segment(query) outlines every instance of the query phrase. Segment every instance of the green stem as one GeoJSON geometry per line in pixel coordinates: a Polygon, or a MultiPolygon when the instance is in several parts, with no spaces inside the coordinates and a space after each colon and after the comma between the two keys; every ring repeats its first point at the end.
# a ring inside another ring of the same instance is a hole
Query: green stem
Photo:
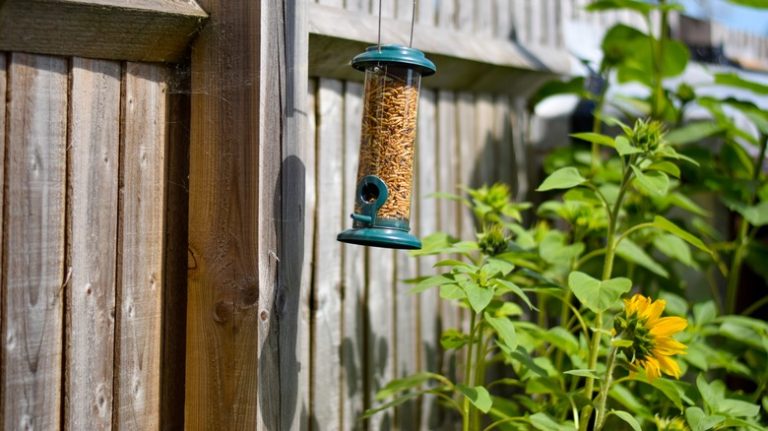
{"type": "MultiPolygon", "coordinates": [[[[725,309],[728,314],[734,314],[737,300],[742,266],[747,254],[749,242],[749,232],[750,224],[742,215],[736,240],[737,246],[729,273],[726,292],[726,304],[725,309]]],[[[759,179],[762,169],[768,145],[768,136],[761,136],[761,145],[759,153],[755,163],[752,180],[755,182],[759,179]]],[[[753,190],[748,201],[748,205],[753,205],[756,197],[756,190],[753,190]]]]}
{"type": "MultiPolygon", "coordinates": [[[[482,313],[479,313],[477,320],[477,328],[476,332],[477,342],[477,347],[475,351],[474,372],[471,387],[475,387],[483,384],[484,368],[485,364],[484,360],[485,346],[483,339],[484,332],[482,326],[483,318],[482,313]]],[[[479,409],[473,407],[470,412],[472,427],[473,430],[480,430],[480,422],[479,409]]]]}
{"type": "Polygon", "coordinates": [[[615,346],[612,346],[609,353],[606,372],[599,396],[598,405],[595,421],[595,429],[598,431],[603,428],[605,420],[605,413],[608,394],[611,388],[613,381],[613,373],[614,371],[616,358],[618,350],[615,346]]]}
{"type": "MultiPolygon", "coordinates": [[[[602,112],[604,108],[605,100],[608,87],[608,80],[606,77],[603,87],[599,93],[595,108],[593,112],[593,122],[592,133],[601,133],[602,117],[602,112]]],[[[597,172],[597,169],[601,160],[598,144],[593,142],[591,146],[591,171],[593,174],[597,172]]]]}
{"type": "MultiPolygon", "coordinates": [[[[474,337],[476,313],[472,310],[470,310],[470,329],[469,342],[467,345],[465,371],[464,376],[464,380],[467,386],[471,386],[472,364],[472,355],[474,343],[474,337]]],[[[471,419],[472,405],[469,398],[465,397],[463,404],[463,412],[462,431],[469,431],[471,419]]]]}

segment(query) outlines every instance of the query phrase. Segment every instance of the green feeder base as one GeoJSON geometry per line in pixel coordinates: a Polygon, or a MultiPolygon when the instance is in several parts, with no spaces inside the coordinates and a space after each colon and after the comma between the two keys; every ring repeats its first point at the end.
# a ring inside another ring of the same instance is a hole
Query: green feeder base
{"type": "Polygon", "coordinates": [[[405,231],[397,229],[381,228],[353,228],[340,233],[337,237],[337,241],[360,245],[385,248],[415,250],[423,248],[419,239],[405,231]]]}

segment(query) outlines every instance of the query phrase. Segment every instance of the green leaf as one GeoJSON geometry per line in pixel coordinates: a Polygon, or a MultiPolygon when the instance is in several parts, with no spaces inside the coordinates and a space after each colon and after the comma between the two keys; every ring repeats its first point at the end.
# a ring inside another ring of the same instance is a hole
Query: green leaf
{"type": "Polygon", "coordinates": [[[626,137],[622,136],[618,136],[615,141],[615,147],[618,153],[622,157],[634,154],[642,153],[642,150],[631,145],[630,141],[626,137]]]}
{"type": "Polygon", "coordinates": [[[768,0],[726,0],[729,2],[737,5],[755,8],[762,9],[768,9],[768,0]]]}
{"type": "Polygon", "coordinates": [[[609,393],[610,397],[632,412],[639,416],[645,417],[652,416],[645,404],[636,397],[634,393],[621,384],[615,384],[611,389],[609,393]]]}
{"type": "Polygon", "coordinates": [[[719,404],[724,398],[724,394],[725,388],[721,381],[716,381],[711,384],[705,381],[703,374],[699,374],[696,380],[696,384],[703,399],[707,406],[713,411],[718,411],[719,404]]]}
{"type": "Polygon", "coordinates": [[[711,255],[711,252],[707,246],[698,238],[678,226],[664,217],[656,215],[653,222],[654,227],[668,232],[682,239],[697,248],[711,255]]]}
{"type": "Polygon", "coordinates": [[[754,206],[744,206],[735,208],[751,225],[759,227],[768,224],[768,201],[764,201],[754,206]]]}
{"type": "Polygon", "coordinates": [[[594,370],[588,369],[573,369],[575,370],[564,371],[563,374],[567,374],[582,377],[589,377],[600,380],[603,378],[594,370]]]}
{"type": "Polygon", "coordinates": [[[641,169],[633,165],[630,165],[635,175],[636,180],[634,183],[638,189],[648,195],[662,197],[668,192],[669,186],[669,179],[667,175],[661,172],[656,171],[652,171],[644,173],[641,169]]]}
{"type": "Polygon", "coordinates": [[[441,275],[434,276],[428,277],[420,281],[415,287],[410,290],[410,293],[420,293],[425,291],[431,288],[441,286],[447,284],[454,283],[454,279],[441,275]]]}
{"type": "Polygon", "coordinates": [[[698,407],[688,407],[685,412],[687,421],[692,431],[706,431],[713,428],[722,422],[725,418],[722,416],[717,415],[711,416],[706,415],[702,409],[698,407]]]}
{"type": "Polygon", "coordinates": [[[456,387],[462,394],[472,402],[472,404],[484,413],[489,413],[493,403],[489,393],[488,393],[487,389],[482,386],[469,387],[464,385],[459,384],[456,387]]]}
{"type": "Polygon", "coordinates": [[[482,312],[490,303],[494,296],[494,292],[492,289],[480,286],[468,277],[462,277],[458,279],[459,285],[464,291],[471,306],[476,313],[482,312]]]}
{"type": "Polygon", "coordinates": [[[690,249],[687,243],[678,237],[668,233],[666,234],[662,234],[653,239],[653,243],[657,250],[670,258],[675,259],[684,264],[691,267],[695,267],[690,249]]]}
{"type": "Polygon", "coordinates": [[[578,171],[575,167],[566,167],[557,170],[547,177],[540,186],[536,190],[540,192],[557,189],[566,189],[574,187],[584,183],[587,181],[578,171]]]}
{"type": "MultiPolygon", "coordinates": [[[[717,84],[744,89],[754,93],[768,95],[768,85],[752,81],[747,80],[734,73],[719,73],[715,75],[715,83],[717,84]]],[[[763,0],[764,2],[768,2],[768,0],[763,0]]]]}
{"type": "Polygon", "coordinates": [[[510,273],[515,269],[515,265],[507,261],[501,259],[493,258],[489,258],[487,262],[483,265],[483,269],[491,276],[499,274],[503,277],[507,276],[510,273]]]}
{"type": "Polygon", "coordinates": [[[667,379],[663,378],[656,378],[651,382],[647,382],[652,386],[657,389],[661,392],[682,412],[683,410],[683,406],[682,402],[681,391],[675,383],[667,379]]]}
{"type": "Polygon", "coordinates": [[[516,350],[518,343],[513,323],[508,318],[496,318],[485,312],[485,319],[496,332],[502,344],[511,351],[516,350]]]}
{"type": "Polygon", "coordinates": [[[642,431],[642,427],[635,417],[630,414],[629,412],[617,410],[611,410],[610,413],[615,415],[621,419],[632,427],[634,431],[642,431]]]}
{"type": "Polygon", "coordinates": [[[495,280],[497,286],[499,286],[500,290],[505,290],[513,293],[521,299],[530,309],[534,310],[538,310],[532,303],[524,291],[518,286],[514,283],[510,281],[501,279],[495,280]]]}
{"type": "Polygon", "coordinates": [[[434,379],[436,375],[433,373],[426,372],[413,375],[400,379],[392,380],[376,393],[375,400],[380,401],[386,399],[398,393],[413,389],[419,387],[428,381],[434,379]]]}
{"type": "Polygon", "coordinates": [[[716,306],[713,300],[710,300],[705,302],[695,304],[693,307],[693,315],[696,325],[701,326],[705,325],[712,322],[716,319],[717,315],[717,311],[716,306]]]}
{"type": "Polygon", "coordinates": [[[428,391],[419,391],[421,392],[410,393],[406,394],[378,407],[369,409],[365,411],[361,417],[361,419],[366,419],[371,417],[378,413],[392,408],[402,404],[412,399],[417,398],[421,396],[428,391]]]}
{"type": "Polygon", "coordinates": [[[466,298],[466,295],[464,291],[459,285],[455,284],[448,284],[440,286],[440,298],[447,300],[460,300],[466,298]]]}
{"type": "Polygon", "coordinates": [[[575,354],[579,349],[578,341],[573,334],[561,326],[557,326],[539,334],[540,337],[554,346],[570,355],[575,354]]]}
{"type": "Polygon", "coordinates": [[[676,178],[680,178],[681,173],[679,167],[675,164],[671,162],[667,161],[658,161],[646,167],[645,170],[652,171],[654,170],[664,172],[676,178]]]}
{"type": "Polygon", "coordinates": [[[616,253],[622,258],[630,262],[637,264],[662,277],[666,278],[670,277],[665,268],[659,264],[640,247],[628,238],[624,238],[619,244],[616,249],[616,253]]]}
{"type": "Polygon", "coordinates": [[[462,332],[456,329],[446,329],[441,335],[440,342],[442,347],[447,350],[452,349],[457,349],[462,347],[467,344],[469,340],[468,336],[462,332]]]}
{"type": "Polygon", "coordinates": [[[574,138],[575,138],[589,142],[610,147],[615,149],[615,144],[614,139],[609,136],[597,133],[587,132],[582,133],[576,133],[569,135],[574,138]]]}
{"type": "Polygon", "coordinates": [[[569,422],[568,425],[558,423],[553,419],[545,413],[540,412],[534,414],[529,417],[529,421],[534,428],[541,431],[574,431],[575,429],[574,425],[569,422]]]}
{"type": "Polygon", "coordinates": [[[634,0],[597,0],[587,6],[585,10],[592,12],[621,9],[627,9],[635,11],[643,15],[649,14],[653,9],[652,5],[647,3],[634,0]]]}
{"type": "Polygon", "coordinates": [[[585,86],[583,77],[577,77],[567,81],[553,80],[542,85],[531,98],[529,101],[528,108],[532,111],[539,103],[547,98],[557,95],[571,94],[580,96],[583,99],[586,95],[585,86]]]}
{"type": "Polygon", "coordinates": [[[670,195],[668,195],[667,199],[669,203],[691,213],[706,217],[709,213],[689,198],[686,196],[678,192],[675,192],[670,195]]]}
{"type": "Polygon", "coordinates": [[[574,271],[569,276],[568,282],[569,287],[582,304],[594,312],[601,312],[606,310],[617,303],[620,297],[631,289],[632,283],[628,278],[617,278],[605,281],[600,281],[582,272],[574,271]]]}
{"type": "Polygon", "coordinates": [[[724,127],[715,122],[695,122],[671,131],[665,135],[665,139],[672,144],[679,145],[693,143],[720,133],[724,131],[724,127]]]}
{"type": "Polygon", "coordinates": [[[744,401],[736,399],[725,399],[720,402],[718,410],[721,413],[731,416],[747,418],[751,418],[757,416],[760,411],[760,406],[744,401]]]}

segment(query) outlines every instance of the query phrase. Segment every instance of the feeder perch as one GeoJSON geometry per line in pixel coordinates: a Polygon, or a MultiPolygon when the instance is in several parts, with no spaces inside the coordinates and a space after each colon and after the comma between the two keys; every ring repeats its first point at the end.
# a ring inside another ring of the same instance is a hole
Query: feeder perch
{"type": "Polygon", "coordinates": [[[434,74],[437,68],[420,50],[397,45],[371,46],[352,60],[352,67],[365,72],[364,101],[359,162],[355,200],[355,211],[352,215],[353,227],[339,234],[337,238],[341,242],[386,248],[407,249],[421,249],[421,241],[410,233],[409,221],[413,178],[413,167],[419,95],[421,77],[434,74]]]}

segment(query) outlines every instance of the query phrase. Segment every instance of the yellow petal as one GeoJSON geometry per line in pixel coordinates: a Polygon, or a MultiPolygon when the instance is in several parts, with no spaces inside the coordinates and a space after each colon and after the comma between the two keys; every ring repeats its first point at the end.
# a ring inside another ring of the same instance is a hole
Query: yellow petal
{"type": "Polygon", "coordinates": [[[657,359],[661,369],[664,373],[679,379],[681,372],[679,365],[675,360],[667,356],[661,355],[655,356],[656,360],[657,359]]]}
{"type": "Polygon", "coordinates": [[[649,325],[654,323],[661,315],[666,305],[666,301],[662,300],[656,300],[658,301],[651,302],[643,312],[641,316],[646,318],[649,325]]]}
{"type": "Polygon", "coordinates": [[[652,381],[661,376],[660,367],[659,362],[653,357],[649,357],[644,360],[645,364],[644,367],[649,381],[652,381]]]}
{"type": "Polygon", "coordinates": [[[654,340],[655,349],[654,350],[659,352],[662,354],[669,356],[686,352],[687,347],[686,345],[672,338],[668,337],[659,337],[654,340]]]}
{"type": "Polygon", "coordinates": [[[650,329],[650,333],[656,337],[660,337],[669,336],[681,331],[687,326],[687,320],[680,317],[672,316],[674,317],[665,317],[657,320],[650,329]]]}

